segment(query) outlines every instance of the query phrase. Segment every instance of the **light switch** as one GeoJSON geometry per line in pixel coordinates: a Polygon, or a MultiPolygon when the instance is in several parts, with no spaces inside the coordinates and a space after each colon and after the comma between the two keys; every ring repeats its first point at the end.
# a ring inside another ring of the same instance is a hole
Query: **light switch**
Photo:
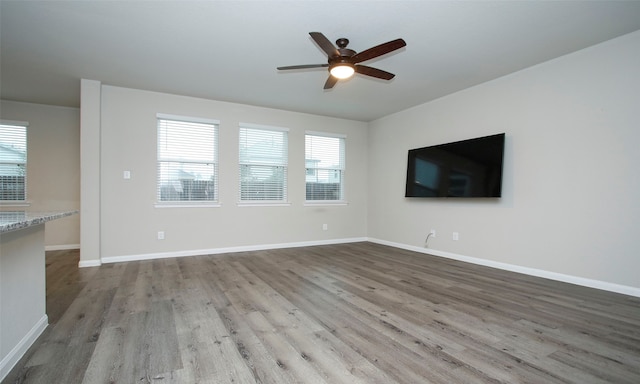
{"type": "Polygon", "coordinates": [[[123,172],[123,178],[126,179],[130,179],[131,177],[131,172],[127,170],[123,172]]]}

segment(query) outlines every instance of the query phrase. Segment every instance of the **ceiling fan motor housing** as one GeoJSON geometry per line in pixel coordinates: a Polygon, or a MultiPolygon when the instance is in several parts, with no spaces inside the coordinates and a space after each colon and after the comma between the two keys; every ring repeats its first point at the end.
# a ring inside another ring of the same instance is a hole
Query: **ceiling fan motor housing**
{"type": "Polygon", "coordinates": [[[337,66],[346,66],[350,67],[355,70],[355,65],[351,61],[351,57],[355,55],[356,51],[346,48],[349,42],[349,40],[345,38],[340,38],[336,40],[337,50],[339,54],[338,56],[332,56],[328,58],[329,68],[329,72],[332,73],[331,70],[337,66]]]}

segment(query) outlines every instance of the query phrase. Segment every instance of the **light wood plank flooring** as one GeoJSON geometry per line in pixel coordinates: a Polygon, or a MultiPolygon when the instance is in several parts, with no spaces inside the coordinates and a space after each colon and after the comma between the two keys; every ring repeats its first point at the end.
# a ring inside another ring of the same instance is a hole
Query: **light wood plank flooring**
{"type": "Polygon", "coordinates": [[[77,270],[78,251],[60,251],[47,254],[47,306],[51,324],[3,383],[11,383],[421,383],[640,383],[640,299],[420,254],[370,243],[353,244],[298,248],[112,264],[77,270]]]}

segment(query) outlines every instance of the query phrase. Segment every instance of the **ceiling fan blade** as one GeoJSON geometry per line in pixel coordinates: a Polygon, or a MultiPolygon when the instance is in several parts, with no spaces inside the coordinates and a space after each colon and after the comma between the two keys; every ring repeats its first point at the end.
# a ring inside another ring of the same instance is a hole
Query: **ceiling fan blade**
{"type": "Polygon", "coordinates": [[[333,88],[333,87],[338,81],[338,79],[333,76],[330,75],[325,83],[324,88],[325,90],[333,88]]]}
{"type": "Polygon", "coordinates": [[[329,57],[339,56],[340,54],[336,47],[320,32],[308,32],[313,39],[328,56],[329,57]]]}
{"type": "Polygon", "coordinates": [[[355,65],[355,72],[365,75],[386,80],[390,80],[396,76],[391,73],[375,68],[363,65],[355,65]]]}
{"type": "Polygon", "coordinates": [[[376,46],[361,52],[351,57],[351,62],[355,64],[372,59],[376,57],[381,56],[388,53],[403,47],[406,46],[406,42],[402,39],[397,39],[376,46]]]}
{"type": "Polygon", "coordinates": [[[318,68],[327,67],[330,65],[326,64],[309,64],[307,65],[297,65],[291,66],[277,67],[278,70],[286,70],[301,69],[318,68]]]}

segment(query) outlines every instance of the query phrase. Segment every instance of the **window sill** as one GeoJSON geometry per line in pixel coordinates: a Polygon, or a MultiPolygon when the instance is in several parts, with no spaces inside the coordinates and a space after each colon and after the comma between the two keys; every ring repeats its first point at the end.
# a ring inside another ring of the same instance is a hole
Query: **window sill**
{"type": "Polygon", "coordinates": [[[238,208],[239,207],[264,207],[268,206],[269,207],[280,207],[291,206],[291,202],[271,201],[243,201],[237,203],[238,208]]]}
{"type": "Polygon", "coordinates": [[[178,202],[156,202],[154,205],[155,208],[216,208],[221,207],[221,204],[216,202],[188,202],[184,203],[178,202]]]}
{"type": "Polygon", "coordinates": [[[31,206],[31,202],[29,201],[24,201],[18,200],[20,201],[12,200],[0,200],[0,207],[27,207],[31,206]]]}
{"type": "Polygon", "coordinates": [[[348,202],[343,200],[320,200],[316,201],[306,201],[303,206],[344,206],[348,205],[348,202]]]}

